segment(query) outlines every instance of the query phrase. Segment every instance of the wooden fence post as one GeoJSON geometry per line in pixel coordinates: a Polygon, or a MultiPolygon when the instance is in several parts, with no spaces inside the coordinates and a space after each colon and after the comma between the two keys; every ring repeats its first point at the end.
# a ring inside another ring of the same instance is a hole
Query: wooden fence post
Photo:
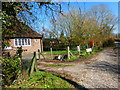
{"type": "Polygon", "coordinates": [[[69,45],[67,48],[68,59],[70,59],[70,54],[69,45]]]}
{"type": "Polygon", "coordinates": [[[87,47],[88,49],[88,45],[87,43],[87,47]]]}
{"type": "Polygon", "coordinates": [[[10,58],[10,52],[7,52],[7,57],[10,58]]]}
{"type": "Polygon", "coordinates": [[[34,52],[34,55],[32,59],[30,67],[28,73],[30,75],[35,71],[37,70],[36,63],[36,52],[34,52]]]}
{"type": "Polygon", "coordinates": [[[38,48],[38,57],[40,61],[40,50],[38,48]]]}
{"type": "Polygon", "coordinates": [[[43,61],[41,59],[41,56],[42,56],[44,59],[45,60],[45,56],[40,52],[40,50],[38,49],[38,58],[39,58],[39,60],[43,61]],[[41,56],[40,55],[41,55],[41,56]]]}

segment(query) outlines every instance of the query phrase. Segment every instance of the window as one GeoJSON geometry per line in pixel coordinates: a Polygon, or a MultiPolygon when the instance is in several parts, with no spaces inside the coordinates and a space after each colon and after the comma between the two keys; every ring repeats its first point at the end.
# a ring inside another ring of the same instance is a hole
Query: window
{"type": "Polygon", "coordinates": [[[15,38],[14,41],[14,45],[17,46],[31,46],[31,39],[29,38],[15,38]]]}

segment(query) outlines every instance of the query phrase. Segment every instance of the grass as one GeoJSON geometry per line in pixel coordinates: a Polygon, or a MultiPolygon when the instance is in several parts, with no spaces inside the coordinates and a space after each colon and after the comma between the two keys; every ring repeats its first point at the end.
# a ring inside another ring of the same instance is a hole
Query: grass
{"type": "MultiPolygon", "coordinates": [[[[53,56],[54,55],[59,55],[67,53],[67,51],[52,51],[53,56]]],[[[50,55],[51,53],[50,51],[44,51],[44,54],[50,55]]]]}
{"type": "MultiPolygon", "coordinates": [[[[97,50],[90,52],[87,53],[86,50],[81,50],[81,56],[74,56],[69,59],[64,60],[67,61],[73,61],[79,58],[87,58],[96,54],[97,53],[102,51],[104,49],[101,49],[97,50]]],[[[75,53],[77,52],[72,51],[75,53]]]]}
{"type": "Polygon", "coordinates": [[[74,65],[69,65],[57,64],[49,64],[44,66],[48,67],[57,66],[72,66],[74,65]]]}
{"type": "MultiPolygon", "coordinates": [[[[97,53],[103,50],[104,49],[98,49],[100,50],[95,50],[90,53],[89,51],[87,54],[86,50],[81,50],[80,53],[81,56],[78,56],[78,51],[76,50],[69,50],[71,51],[73,55],[76,55],[74,56],[73,56],[69,59],[63,60],[66,61],[73,61],[80,57],[81,58],[86,58],[92,56],[97,53]]],[[[53,51],[52,54],[55,55],[64,55],[62,54],[66,55],[65,54],[67,55],[67,51],[63,50],[65,51],[53,51]]],[[[44,54],[50,55],[51,54],[50,51],[45,51],[44,54]]]]}
{"type": "Polygon", "coordinates": [[[58,77],[46,72],[40,71],[38,71],[36,72],[30,76],[30,77],[25,80],[22,80],[22,81],[8,87],[6,88],[74,88],[73,85],[70,84],[66,81],[58,77]]]}
{"type": "MultiPolygon", "coordinates": [[[[53,56],[54,55],[55,55],[67,54],[67,51],[63,50],[65,51],[52,51],[53,56]]],[[[78,54],[78,51],[76,50],[70,50],[72,54],[78,54]]],[[[51,53],[50,51],[44,51],[44,54],[50,55],[51,53]]],[[[82,53],[86,52],[86,50],[81,50],[81,54],[82,53]]]]}
{"type": "Polygon", "coordinates": [[[69,59],[64,60],[66,61],[73,61],[77,59],[78,58],[80,57],[78,56],[74,56],[69,59]]]}

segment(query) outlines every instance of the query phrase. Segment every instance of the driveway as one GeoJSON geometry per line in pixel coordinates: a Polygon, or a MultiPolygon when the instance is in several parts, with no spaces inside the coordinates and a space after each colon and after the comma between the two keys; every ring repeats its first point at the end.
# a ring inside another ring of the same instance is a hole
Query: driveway
{"type": "Polygon", "coordinates": [[[118,58],[119,54],[114,52],[113,48],[106,48],[106,49],[96,55],[91,58],[85,59],[80,59],[74,62],[64,62],[66,63],[62,62],[61,63],[57,62],[59,63],[53,62],[46,62],[40,61],[38,66],[39,70],[42,70],[53,73],[66,78],[71,80],[75,82],[80,85],[84,86],[86,88],[118,88],[118,76],[120,73],[120,72],[118,72],[119,65],[118,64],[118,58]],[[49,67],[45,67],[44,64],[68,64],[73,66],[63,66],[49,67]]]}

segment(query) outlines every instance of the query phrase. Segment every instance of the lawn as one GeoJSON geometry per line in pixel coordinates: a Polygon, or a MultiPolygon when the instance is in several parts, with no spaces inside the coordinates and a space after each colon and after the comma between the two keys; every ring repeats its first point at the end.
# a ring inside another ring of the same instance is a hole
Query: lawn
{"type": "MultiPolygon", "coordinates": [[[[54,55],[58,55],[67,54],[67,50],[62,50],[64,51],[52,51],[53,56],[54,55]]],[[[76,50],[69,50],[73,53],[71,54],[76,54],[74,55],[78,54],[78,51],[76,50]]],[[[51,52],[49,51],[44,51],[43,54],[50,55],[51,55],[51,52]]],[[[85,52],[85,50],[81,50],[81,54],[83,52],[85,52]]]]}
{"type": "Polygon", "coordinates": [[[73,85],[72,85],[66,81],[62,79],[59,77],[53,75],[49,73],[41,71],[38,71],[33,74],[28,78],[24,80],[22,80],[22,81],[15,84],[7,87],[8,88],[74,88],[73,85]]]}
{"type": "MultiPolygon", "coordinates": [[[[52,51],[53,56],[54,55],[58,55],[65,54],[68,52],[64,50],[65,51],[52,51]]],[[[51,55],[50,54],[52,53],[49,51],[44,51],[43,54],[51,55]]]]}
{"type": "MultiPolygon", "coordinates": [[[[104,49],[99,49],[101,50],[95,50],[90,53],[89,51],[87,54],[86,50],[81,50],[80,52],[80,56],[78,55],[78,51],[76,50],[70,50],[74,56],[73,55],[70,59],[66,59],[63,61],[73,61],[79,58],[86,58],[94,55],[99,52],[103,50],[104,49]]],[[[52,54],[55,55],[65,55],[66,54],[67,56],[67,51],[63,50],[65,51],[53,51],[52,54]]],[[[49,51],[45,51],[44,54],[49,55],[52,53],[49,51]]]]}

